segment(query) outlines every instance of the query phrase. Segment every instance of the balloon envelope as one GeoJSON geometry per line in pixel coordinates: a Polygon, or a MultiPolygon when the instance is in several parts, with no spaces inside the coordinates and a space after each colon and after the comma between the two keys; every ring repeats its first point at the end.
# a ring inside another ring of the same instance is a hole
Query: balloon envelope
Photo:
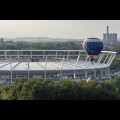
{"type": "Polygon", "coordinates": [[[102,51],[103,47],[103,43],[100,39],[96,38],[87,38],[89,39],[85,39],[83,42],[82,46],[84,50],[85,50],[87,54],[92,56],[97,55],[102,51]]]}

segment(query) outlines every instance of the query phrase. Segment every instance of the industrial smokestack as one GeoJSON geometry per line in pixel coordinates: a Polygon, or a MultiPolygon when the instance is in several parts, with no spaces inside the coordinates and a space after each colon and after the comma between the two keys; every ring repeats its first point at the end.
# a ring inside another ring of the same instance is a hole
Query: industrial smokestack
{"type": "Polygon", "coordinates": [[[109,44],[108,35],[109,37],[109,26],[107,26],[107,30],[106,39],[106,43],[109,44]]]}
{"type": "Polygon", "coordinates": [[[107,36],[109,32],[109,26],[107,26],[107,36]]]}

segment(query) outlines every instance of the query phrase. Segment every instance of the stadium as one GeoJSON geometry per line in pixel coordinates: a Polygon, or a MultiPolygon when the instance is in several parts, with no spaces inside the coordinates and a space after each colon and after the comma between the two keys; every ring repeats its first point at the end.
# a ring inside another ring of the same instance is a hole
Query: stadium
{"type": "Polygon", "coordinates": [[[41,78],[49,79],[55,81],[57,81],[67,79],[79,81],[80,80],[84,80],[92,76],[101,80],[110,79],[110,66],[116,55],[116,52],[110,51],[101,51],[99,55],[97,55],[94,62],[92,64],[85,50],[0,50],[0,80],[5,80],[8,82],[12,82],[19,79],[28,79],[26,80],[41,78]]]}

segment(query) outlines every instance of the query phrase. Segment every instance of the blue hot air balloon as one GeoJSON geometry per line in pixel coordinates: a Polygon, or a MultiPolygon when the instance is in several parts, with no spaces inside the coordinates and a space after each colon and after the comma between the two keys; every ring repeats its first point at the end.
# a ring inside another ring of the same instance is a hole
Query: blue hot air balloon
{"type": "Polygon", "coordinates": [[[92,63],[94,60],[96,55],[97,55],[102,51],[103,47],[103,43],[100,39],[96,38],[88,38],[84,40],[82,46],[83,48],[86,52],[92,63]]]}

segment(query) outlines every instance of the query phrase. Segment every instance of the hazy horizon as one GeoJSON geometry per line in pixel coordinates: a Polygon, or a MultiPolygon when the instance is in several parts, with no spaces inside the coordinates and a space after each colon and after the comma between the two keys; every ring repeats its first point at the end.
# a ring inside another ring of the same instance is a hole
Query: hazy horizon
{"type": "Polygon", "coordinates": [[[111,33],[117,33],[119,39],[120,33],[120,20],[0,20],[0,37],[7,38],[26,37],[46,37],[55,38],[74,39],[82,39],[92,37],[103,38],[103,33],[106,33],[106,26],[108,25],[110,30],[108,31],[111,33]]]}

